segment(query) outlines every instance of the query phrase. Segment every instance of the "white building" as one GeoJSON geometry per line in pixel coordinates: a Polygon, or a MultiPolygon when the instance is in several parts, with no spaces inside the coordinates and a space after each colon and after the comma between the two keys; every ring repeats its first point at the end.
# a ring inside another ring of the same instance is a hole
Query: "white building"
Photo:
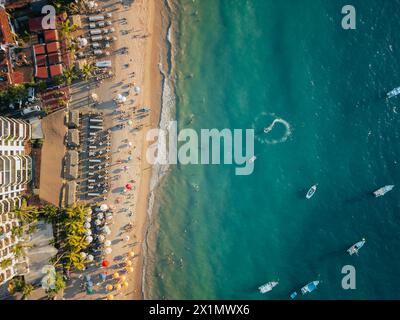
{"type": "Polygon", "coordinates": [[[23,120],[0,117],[0,285],[21,273],[21,268],[27,272],[26,260],[22,259],[16,259],[12,249],[22,240],[12,231],[21,224],[17,219],[13,211],[21,205],[21,196],[26,187],[26,184],[31,180],[32,164],[31,158],[25,154],[25,149],[24,142],[31,138],[31,126],[23,120]]]}

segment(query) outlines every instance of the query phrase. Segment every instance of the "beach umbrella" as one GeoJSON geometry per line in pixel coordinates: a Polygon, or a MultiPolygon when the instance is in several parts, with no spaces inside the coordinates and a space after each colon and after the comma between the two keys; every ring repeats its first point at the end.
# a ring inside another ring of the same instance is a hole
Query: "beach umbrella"
{"type": "Polygon", "coordinates": [[[126,235],[125,237],[125,241],[128,242],[130,239],[129,235],[126,235]]]}
{"type": "Polygon", "coordinates": [[[84,226],[86,229],[90,229],[91,228],[91,224],[88,222],[86,222],[84,226]]]}
{"type": "Polygon", "coordinates": [[[87,283],[88,287],[93,287],[93,282],[89,280],[87,283]]]}
{"type": "Polygon", "coordinates": [[[91,279],[91,276],[89,274],[85,276],[86,281],[88,281],[88,283],[91,279]]]}
{"type": "Polygon", "coordinates": [[[98,219],[103,219],[104,217],[104,215],[101,211],[97,216],[98,219]]]}
{"type": "Polygon", "coordinates": [[[101,280],[104,281],[106,280],[107,276],[105,273],[101,273],[100,276],[101,280]]]}
{"type": "Polygon", "coordinates": [[[132,185],[128,183],[128,184],[125,185],[125,188],[128,190],[132,190],[132,185]]]}
{"type": "Polygon", "coordinates": [[[141,90],[140,86],[135,86],[134,88],[134,92],[138,94],[142,91],[141,90]]]}
{"type": "Polygon", "coordinates": [[[111,215],[107,215],[106,219],[108,220],[112,220],[113,218],[113,216],[111,215]]]}
{"type": "Polygon", "coordinates": [[[87,211],[88,216],[91,216],[92,214],[92,209],[90,208],[88,208],[87,211]]]}
{"type": "Polygon", "coordinates": [[[107,254],[111,254],[112,253],[112,249],[109,247],[108,246],[105,250],[106,255],[107,254]]]}
{"type": "Polygon", "coordinates": [[[88,255],[87,258],[88,261],[91,262],[95,259],[94,258],[93,255],[88,255]]]}
{"type": "Polygon", "coordinates": [[[93,294],[93,287],[92,286],[88,286],[87,290],[86,288],[86,293],[89,294],[93,294]]]}
{"type": "Polygon", "coordinates": [[[128,126],[129,124],[130,126],[133,125],[133,121],[131,120],[129,120],[128,122],[128,126]]]}
{"type": "Polygon", "coordinates": [[[127,259],[126,264],[128,267],[132,266],[132,261],[128,260],[127,259]]]}
{"type": "Polygon", "coordinates": [[[109,208],[107,204],[103,204],[100,206],[100,210],[104,212],[108,210],[108,208],[109,208]]]}
{"type": "Polygon", "coordinates": [[[98,95],[96,93],[92,93],[91,96],[92,100],[94,101],[98,101],[98,95]]]}
{"type": "Polygon", "coordinates": [[[127,272],[131,273],[135,270],[134,269],[133,267],[129,267],[125,269],[127,270],[127,272]]]}
{"type": "Polygon", "coordinates": [[[97,219],[95,222],[95,223],[97,226],[101,225],[102,221],[101,223],[101,220],[97,219]]]}
{"type": "Polygon", "coordinates": [[[126,281],[126,276],[124,275],[123,274],[120,278],[121,283],[122,282],[126,281]]]}
{"type": "Polygon", "coordinates": [[[117,272],[116,271],[113,275],[114,280],[115,279],[119,279],[120,277],[119,273],[117,272]]]}
{"type": "Polygon", "coordinates": [[[127,289],[129,285],[130,284],[126,281],[122,284],[124,289],[127,289]]]}
{"type": "Polygon", "coordinates": [[[110,295],[107,295],[107,300],[114,300],[114,296],[112,294],[108,294],[110,295]]]}
{"type": "Polygon", "coordinates": [[[89,229],[85,231],[85,235],[88,236],[92,235],[92,231],[89,229]]]}
{"type": "Polygon", "coordinates": [[[82,48],[82,47],[86,47],[88,44],[88,40],[85,38],[81,38],[81,37],[77,39],[78,41],[78,46],[82,48]]]}
{"type": "Polygon", "coordinates": [[[129,251],[128,254],[129,257],[133,258],[135,255],[134,251],[129,251]]]}
{"type": "Polygon", "coordinates": [[[83,259],[87,257],[87,254],[85,252],[81,252],[80,255],[83,259]]]}
{"type": "Polygon", "coordinates": [[[103,229],[103,230],[108,236],[111,232],[111,231],[109,227],[107,226],[106,225],[103,229]]]}
{"type": "Polygon", "coordinates": [[[104,245],[108,247],[111,246],[111,241],[110,240],[106,240],[104,243],[104,245]]]}
{"type": "Polygon", "coordinates": [[[46,275],[46,276],[42,278],[41,283],[42,288],[46,290],[49,289],[54,289],[55,287],[55,277],[50,275],[46,275]]]}
{"type": "Polygon", "coordinates": [[[127,168],[129,167],[125,166],[123,167],[124,171],[127,171],[129,169],[127,168]]]}
{"type": "Polygon", "coordinates": [[[103,268],[104,267],[108,267],[109,265],[109,261],[107,260],[103,260],[101,264],[103,268]]]}
{"type": "Polygon", "coordinates": [[[109,284],[106,286],[106,288],[108,291],[112,291],[113,289],[113,285],[109,284]]]}
{"type": "Polygon", "coordinates": [[[42,274],[55,274],[55,267],[52,265],[45,265],[42,269],[42,271],[41,269],[42,274]]]}
{"type": "Polygon", "coordinates": [[[106,239],[105,238],[104,235],[99,235],[98,238],[99,241],[102,242],[106,239]]]}
{"type": "Polygon", "coordinates": [[[85,223],[90,223],[92,219],[90,218],[92,217],[87,217],[85,221],[87,222],[85,223]]]}
{"type": "Polygon", "coordinates": [[[120,283],[119,283],[115,285],[115,289],[117,290],[121,290],[122,287],[120,283]]]}
{"type": "Polygon", "coordinates": [[[86,242],[89,243],[91,243],[93,241],[93,237],[91,236],[87,236],[86,238],[86,242]]]}

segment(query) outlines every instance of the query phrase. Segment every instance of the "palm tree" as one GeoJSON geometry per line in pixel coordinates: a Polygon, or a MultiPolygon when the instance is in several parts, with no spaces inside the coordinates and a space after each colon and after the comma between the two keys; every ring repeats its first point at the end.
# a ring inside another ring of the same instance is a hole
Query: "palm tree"
{"type": "Polygon", "coordinates": [[[23,222],[28,224],[32,223],[37,222],[37,221],[39,217],[39,213],[38,209],[32,206],[28,206],[25,198],[24,200],[23,198],[21,206],[18,208],[14,209],[14,211],[18,219],[19,219],[23,222]]]}
{"type": "Polygon", "coordinates": [[[22,288],[22,292],[21,290],[22,295],[22,299],[24,300],[28,298],[30,296],[34,289],[33,285],[29,284],[24,284],[22,288]]]}
{"type": "Polygon", "coordinates": [[[12,259],[8,258],[10,259],[7,259],[0,261],[0,269],[5,269],[11,266],[12,264],[12,259]]]}
{"type": "Polygon", "coordinates": [[[85,81],[88,81],[92,76],[95,70],[95,68],[93,64],[87,63],[82,66],[82,71],[81,69],[82,76],[85,81]]]}
{"type": "Polygon", "coordinates": [[[54,289],[48,289],[46,293],[49,300],[52,300],[61,290],[63,294],[63,291],[66,285],[61,274],[57,272],[55,276],[55,285],[54,289]]]}
{"type": "Polygon", "coordinates": [[[67,68],[64,69],[63,74],[65,80],[67,85],[71,85],[72,81],[78,79],[77,75],[76,74],[74,66],[71,67],[67,68]]]}
{"type": "Polygon", "coordinates": [[[61,22],[59,24],[59,29],[63,34],[65,38],[70,39],[72,35],[73,32],[77,30],[78,26],[77,25],[72,23],[70,19],[65,20],[67,21],[61,22]]]}
{"type": "Polygon", "coordinates": [[[80,270],[84,270],[85,268],[84,260],[82,256],[77,252],[70,252],[65,256],[66,262],[66,266],[65,264],[66,269],[76,268],[76,269],[80,270]]]}
{"type": "Polygon", "coordinates": [[[54,222],[59,216],[59,209],[56,207],[52,205],[47,205],[42,208],[41,207],[40,213],[42,214],[45,221],[45,222],[50,223],[54,222]]]}

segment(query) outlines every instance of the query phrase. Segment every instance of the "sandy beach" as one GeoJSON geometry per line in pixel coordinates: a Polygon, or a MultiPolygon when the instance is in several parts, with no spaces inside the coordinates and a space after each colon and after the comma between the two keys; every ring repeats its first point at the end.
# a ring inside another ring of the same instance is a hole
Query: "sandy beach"
{"type": "Polygon", "coordinates": [[[64,299],[106,299],[107,294],[112,294],[114,299],[125,300],[142,299],[143,244],[147,221],[151,173],[151,165],[146,162],[146,152],[149,142],[146,141],[146,134],[149,129],[158,127],[161,107],[162,76],[159,69],[159,65],[165,38],[165,32],[163,26],[163,2],[156,0],[136,0],[129,4],[123,5],[118,1],[103,1],[104,12],[111,12],[117,40],[114,45],[114,53],[111,57],[115,78],[90,84],[83,94],[89,96],[96,93],[98,102],[95,107],[71,104],[71,109],[79,109],[81,113],[94,112],[103,112],[105,128],[111,130],[111,158],[112,168],[110,174],[110,191],[104,203],[113,208],[114,218],[110,225],[111,233],[108,237],[112,244],[112,252],[105,257],[111,264],[104,269],[94,264],[89,265],[85,271],[75,273],[72,277],[72,283],[64,291],[64,299]],[[124,290],[107,290],[106,285],[115,285],[118,281],[111,276],[116,272],[125,276],[129,286],[124,290]],[[95,280],[94,293],[89,295],[81,288],[82,278],[88,274],[95,280]],[[135,256],[132,260],[134,270],[131,274],[126,272],[126,261],[129,251],[134,251],[135,256]],[[117,106],[114,100],[117,94],[123,94],[127,99],[123,105],[117,106]],[[150,112],[143,117],[136,111],[144,107],[151,108],[150,112]],[[97,282],[98,276],[103,272],[107,272],[108,276],[105,282],[97,282]],[[128,184],[133,184],[133,190],[126,192],[124,187],[128,184]],[[125,227],[132,222],[133,230],[126,231],[125,227]],[[135,93],[133,88],[140,86],[140,93],[135,93]],[[125,53],[119,53],[120,49],[125,49],[125,53]],[[129,120],[134,123],[128,126],[129,120]]]}

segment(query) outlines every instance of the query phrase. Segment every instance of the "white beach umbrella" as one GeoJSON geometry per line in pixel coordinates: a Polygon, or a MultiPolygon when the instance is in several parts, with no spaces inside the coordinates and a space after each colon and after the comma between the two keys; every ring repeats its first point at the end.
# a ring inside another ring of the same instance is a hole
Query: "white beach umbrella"
{"type": "Polygon", "coordinates": [[[104,215],[101,211],[97,216],[98,219],[103,219],[104,217],[104,215]]]}
{"type": "Polygon", "coordinates": [[[92,93],[91,96],[92,100],[94,101],[98,101],[98,95],[96,93],[92,93]]]}
{"type": "Polygon", "coordinates": [[[78,43],[78,46],[82,48],[87,46],[88,44],[88,40],[85,38],[79,38],[77,39],[78,43]]]}
{"type": "Polygon", "coordinates": [[[91,216],[92,214],[92,209],[90,208],[88,208],[87,211],[88,216],[91,216]]]}
{"type": "Polygon", "coordinates": [[[100,210],[104,212],[108,210],[108,208],[109,208],[107,204],[103,204],[100,206],[100,210]]]}
{"type": "Polygon", "coordinates": [[[85,235],[87,236],[91,236],[92,235],[92,231],[89,229],[85,231],[85,235]]]}
{"type": "Polygon", "coordinates": [[[112,232],[111,231],[109,227],[107,226],[106,225],[103,229],[104,233],[108,235],[112,232]]]}
{"type": "Polygon", "coordinates": [[[110,240],[106,240],[104,243],[105,246],[110,247],[111,245],[111,241],[110,240]]]}
{"type": "Polygon", "coordinates": [[[84,226],[86,229],[90,229],[91,228],[91,224],[88,222],[86,222],[84,226]]]}
{"type": "Polygon", "coordinates": [[[53,276],[47,275],[42,278],[41,283],[42,288],[46,290],[50,289],[54,289],[55,287],[55,277],[53,276]]]}
{"type": "Polygon", "coordinates": [[[139,94],[141,92],[141,88],[139,86],[135,86],[134,89],[135,93],[139,94]]]}
{"type": "Polygon", "coordinates": [[[95,259],[94,258],[93,255],[88,255],[87,258],[88,261],[91,262],[95,259]]]}
{"type": "Polygon", "coordinates": [[[105,253],[108,254],[112,253],[112,249],[109,247],[108,246],[105,250],[105,253]]]}
{"type": "Polygon", "coordinates": [[[91,243],[93,241],[93,237],[91,236],[87,236],[86,238],[86,242],[89,243],[91,243]]]}
{"type": "Polygon", "coordinates": [[[55,275],[55,267],[52,265],[45,265],[42,269],[42,271],[41,269],[42,274],[47,274],[54,273],[55,275]]]}
{"type": "Polygon", "coordinates": [[[87,222],[85,223],[90,223],[92,219],[90,218],[92,217],[87,217],[85,221],[87,222]]]}
{"type": "Polygon", "coordinates": [[[112,220],[113,218],[113,216],[111,215],[107,215],[106,219],[108,220],[112,220]]]}
{"type": "Polygon", "coordinates": [[[103,235],[99,235],[98,238],[99,241],[102,242],[105,240],[105,236],[103,235]]]}
{"type": "Polygon", "coordinates": [[[97,226],[101,225],[102,221],[101,223],[101,220],[97,219],[95,222],[95,223],[97,226]]]}
{"type": "Polygon", "coordinates": [[[80,252],[80,256],[84,259],[88,256],[87,255],[85,252],[80,252]]]}

